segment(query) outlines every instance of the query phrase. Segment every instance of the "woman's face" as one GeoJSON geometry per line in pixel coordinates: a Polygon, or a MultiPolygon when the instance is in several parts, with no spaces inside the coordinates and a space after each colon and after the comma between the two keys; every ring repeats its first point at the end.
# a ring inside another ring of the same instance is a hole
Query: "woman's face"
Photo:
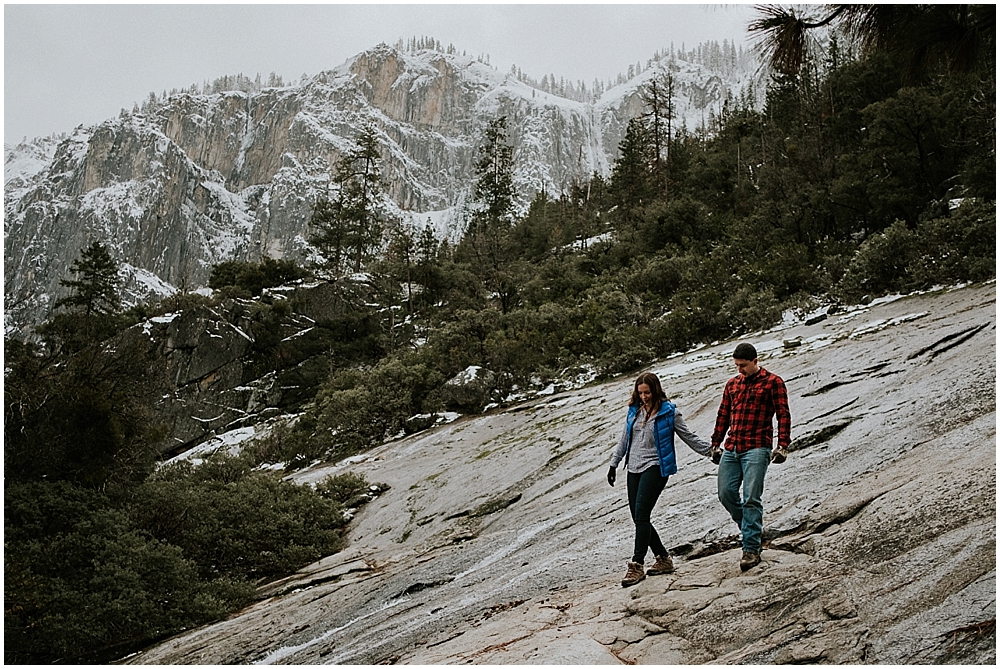
{"type": "Polygon", "coordinates": [[[638,385],[636,389],[640,399],[644,406],[648,408],[648,407],[652,406],[653,400],[653,394],[648,384],[643,383],[638,385]]]}

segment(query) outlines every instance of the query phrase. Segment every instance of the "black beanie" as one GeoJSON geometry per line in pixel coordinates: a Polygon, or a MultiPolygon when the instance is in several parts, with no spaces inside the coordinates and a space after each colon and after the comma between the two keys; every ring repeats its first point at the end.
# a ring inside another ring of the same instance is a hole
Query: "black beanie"
{"type": "Polygon", "coordinates": [[[751,361],[757,359],[757,352],[754,346],[748,343],[740,343],[736,348],[733,354],[733,359],[749,360],[751,361]]]}

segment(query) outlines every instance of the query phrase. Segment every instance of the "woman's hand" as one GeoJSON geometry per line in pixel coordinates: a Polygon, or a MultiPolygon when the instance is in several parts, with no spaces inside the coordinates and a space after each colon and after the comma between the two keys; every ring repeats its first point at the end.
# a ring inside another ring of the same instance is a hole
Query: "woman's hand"
{"type": "Polygon", "coordinates": [[[607,475],[607,479],[610,486],[614,486],[616,479],[616,471],[614,467],[610,467],[607,475]]]}

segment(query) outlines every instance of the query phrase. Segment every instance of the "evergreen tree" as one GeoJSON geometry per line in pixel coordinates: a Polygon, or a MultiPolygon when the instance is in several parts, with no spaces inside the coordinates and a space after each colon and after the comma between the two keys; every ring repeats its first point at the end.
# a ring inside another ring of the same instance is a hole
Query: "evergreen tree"
{"type": "Polygon", "coordinates": [[[507,313],[516,302],[518,293],[516,271],[510,257],[510,238],[514,214],[513,149],[508,142],[506,117],[499,117],[487,125],[476,165],[477,180],[474,189],[474,200],[476,208],[472,214],[463,243],[462,255],[468,256],[489,291],[498,297],[502,312],[507,313]]]}
{"type": "Polygon", "coordinates": [[[673,75],[669,71],[664,75],[653,78],[642,96],[642,100],[647,110],[642,116],[646,124],[652,144],[652,169],[661,187],[666,191],[669,183],[669,151],[672,138],[672,122],[675,116],[673,75]]]}
{"type": "Polygon", "coordinates": [[[360,272],[364,261],[370,257],[380,244],[384,227],[390,218],[384,206],[381,176],[381,154],[378,147],[377,131],[373,124],[368,124],[356,140],[356,148],[346,153],[336,164],[334,182],[336,192],[333,201],[319,201],[309,224],[318,230],[309,240],[326,256],[326,267],[337,273],[343,272],[345,261],[352,261],[353,271],[360,272]]]}
{"type": "Polygon", "coordinates": [[[431,305],[437,302],[438,298],[444,287],[444,274],[442,256],[446,255],[441,251],[444,244],[438,241],[429,221],[415,240],[415,258],[414,273],[415,281],[423,287],[417,298],[422,305],[431,305]]]}
{"type": "Polygon", "coordinates": [[[475,165],[477,178],[473,197],[480,207],[473,215],[471,226],[478,231],[509,229],[512,222],[514,195],[513,176],[513,148],[508,144],[507,129],[507,120],[504,116],[489,122],[484,133],[484,142],[479,151],[479,157],[475,165]]]}
{"type": "Polygon", "coordinates": [[[417,250],[418,264],[429,264],[437,260],[438,242],[430,223],[427,223],[421,232],[417,242],[417,250]]]}
{"type": "Polygon", "coordinates": [[[82,309],[84,315],[89,317],[93,314],[114,314],[120,310],[121,304],[118,292],[120,281],[118,274],[118,265],[111,256],[107,248],[100,241],[95,241],[86,249],[81,252],[80,258],[71,264],[71,271],[77,278],[73,280],[60,280],[61,285],[72,289],[72,294],[55,302],[57,307],[68,306],[82,309]]]}
{"type": "Polygon", "coordinates": [[[609,188],[612,200],[616,207],[615,216],[618,220],[619,234],[628,239],[635,235],[642,209],[652,201],[656,194],[657,189],[651,176],[654,160],[648,129],[641,118],[637,117],[629,121],[624,138],[619,146],[619,156],[613,168],[609,188]]]}
{"type": "Polygon", "coordinates": [[[332,180],[337,186],[337,196],[332,200],[321,200],[316,203],[309,225],[316,230],[309,238],[309,242],[321,251],[324,257],[323,267],[338,275],[342,272],[345,255],[345,248],[348,222],[344,211],[343,200],[339,195],[344,192],[344,186],[348,172],[344,171],[338,171],[332,180]]]}
{"type": "Polygon", "coordinates": [[[49,320],[35,328],[51,353],[80,351],[113,335],[120,325],[121,302],[118,292],[119,287],[118,266],[106,248],[99,242],[95,242],[81,252],[81,257],[71,265],[71,271],[76,278],[59,282],[73,291],[55,303],[56,308],[67,308],[62,311],[56,311],[49,320]]]}
{"type": "Polygon", "coordinates": [[[417,243],[408,227],[403,225],[397,225],[390,231],[386,263],[393,278],[404,285],[408,309],[408,313],[412,316],[414,312],[414,304],[413,300],[415,276],[415,268],[417,257],[417,243]]]}

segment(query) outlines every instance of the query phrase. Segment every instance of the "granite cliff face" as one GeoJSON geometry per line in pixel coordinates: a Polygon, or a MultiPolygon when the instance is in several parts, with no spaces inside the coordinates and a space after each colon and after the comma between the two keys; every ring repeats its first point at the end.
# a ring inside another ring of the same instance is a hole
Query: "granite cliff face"
{"type": "MultiPolygon", "coordinates": [[[[421,432],[334,465],[316,466],[293,475],[305,483],[350,470],[391,488],[354,516],[349,548],[259,589],[260,601],[224,621],[182,633],[126,660],[134,664],[748,664],[815,663],[874,664],[996,664],[996,289],[993,283],[889,300],[782,327],[755,337],[764,367],[786,379],[793,418],[793,441],[787,463],[769,467],[764,498],[765,546],[762,565],[742,574],[736,528],[716,498],[716,466],[679,444],[679,471],[667,485],[652,518],[675,560],[676,571],[623,590],[620,585],[633,534],[623,486],[609,488],[604,477],[632,382],[631,377],[557,394],[421,432]]],[[[652,367],[696,434],[710,436],[722,386],[733,371],[731,341],[662,361],[652,367]]]]}
{"type": "Polygon", "coordinates": [[[161,456],[168,457],[216,441],[216,435],[244,430],[238,434],[252,436],[273,418],[296,413],[314,396],[318,385],[329,377],[329,330],[316,324],[327,324],[343,312],[347,304],[367,303],[373,299],[370,284],[345,278],[337,282],[311,281],[266,290],[256,298],[230,298],[218,301],[192,299],[184,308],[134,325],[107,342],[108,348],[143,352],[148,364],[146,374],[151,386],[156,388],[155,405],[156,423],[165,427],[165,438],[157,445],[161,456]]]}
{"type": "Polygon", "coordinates": [[[315,202],[327,192],[335,162],[365,124],[375,122],[385,163],[383,173],[391,209],[422,227],[429,219],[441,236],[461,234],[462,211],[474,179],[474,159],[487,120],[506,114],[515,151],[515,184],[524,204],[540,189],[555,195],[591,173],[607,174],[629,119],[641,111],[640,92],[652,77],[670,67],[678,83],[677,109],[691,127],[720,108],[731,87],[735,93],[746,81],[732,77],[725,86],[717,74],[687,62],[661,60],[644,73],[605,92],[595,103],[581,103],[541,91],[468,57],[432,51],[405,52],[382,45],[295,86],[208,95],[177,94],[147,107],[143,113],[126,113],[92,128],[79,127],[62,142],[36,140],[5,151],[5,287],[8,329],[22,331],[45,318],[63,291],[59,284],[82,248],[97,239],[109,246],[122,267],[127,303],[205,286],[212,264],[231,259],[257,261],[263,256],[298,259],[308,254],[308,222],[315,202]]]}

